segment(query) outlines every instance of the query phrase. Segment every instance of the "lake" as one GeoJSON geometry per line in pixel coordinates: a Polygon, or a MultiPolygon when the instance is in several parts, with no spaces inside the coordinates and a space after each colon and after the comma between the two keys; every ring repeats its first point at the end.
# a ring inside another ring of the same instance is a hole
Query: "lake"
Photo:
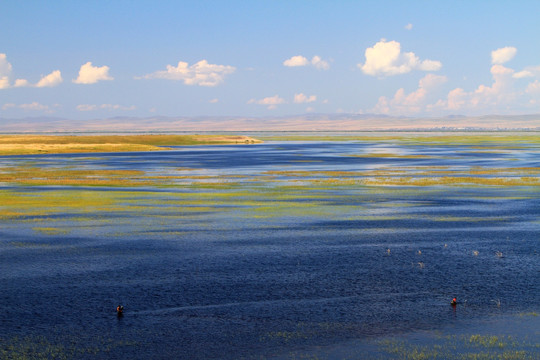
{"type": "Polygon", "coordinates": [[[154,152],[44,155],[0,157],[0,170],[9,176],[0,185],[0,353],[5,357],[167,359],[401,358],[419,349],[438,351],[440,358],[473,354],[517,354],[515,358],[539,357],[540,267],[540,146],[536,144],[439,144],[386,141],[270,141],[258,145],[190,146],[154,152]],[[121,303],[126,308],[123,317],[117,317],[114,308],[121,303]],[[453,296],[458,298],[458,306],[449,305],[453,296]]]}

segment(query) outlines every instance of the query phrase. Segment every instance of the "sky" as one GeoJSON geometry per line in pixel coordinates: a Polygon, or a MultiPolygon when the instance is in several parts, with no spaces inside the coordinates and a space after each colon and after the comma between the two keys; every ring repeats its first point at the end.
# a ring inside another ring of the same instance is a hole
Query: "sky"
{"type": "Polygon", "coordinates": [[[540,0],[507,1],[419,1],[297,1],[293,0],[221,1],[23,1],[0,0],[0,118],[18,118],[47,116],[81,120],[121,116],[136,117],[171,116],[210,116],[271,117],[310,113],[380,114],[411,117],[472,116],[492,114],[513,115],[540,113],[540,0]]]}

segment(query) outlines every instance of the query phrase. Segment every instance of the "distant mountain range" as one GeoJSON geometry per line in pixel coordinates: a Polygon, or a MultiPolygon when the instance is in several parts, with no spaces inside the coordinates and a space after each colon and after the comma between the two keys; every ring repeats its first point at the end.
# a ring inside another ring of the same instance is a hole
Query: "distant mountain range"
{"type": "Polygon", "coordinates": [[[398,117],[370,114],[305,114],[292,116],[272,117],[211,116],[191,117],[169,117],[161,116],[140,118],[136,117],[120,117],[86,120],[75,120],[51,117],[37,117],[13,119],[5,118],[0,118],[0,133],[46,133],[103,132],[108,133],[131,132],[218,132],[230,131],[234,132],[247,131],[350,131],[408,131],[419,130],[423,131],[448,130],[529,130],[540,131],[540,114],[522,115],[491,115],[472,117],[457,115],[435,118],[398,117]]]}

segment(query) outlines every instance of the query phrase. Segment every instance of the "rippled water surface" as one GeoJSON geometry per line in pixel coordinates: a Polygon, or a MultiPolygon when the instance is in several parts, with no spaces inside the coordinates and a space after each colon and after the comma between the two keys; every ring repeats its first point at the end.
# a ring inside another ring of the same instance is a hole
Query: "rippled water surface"
{"type": "MultiPolygon", "coordinates": [[[[305,354],[333,357],[344,355],[335,348],[352,349],[352,357],[361,358],[373,353],[367,341],[428,331],[433,334],[467,326],[478,326],[499,317],[540,312],[540,192],[537,186],[458,185],[394,186],[361,183],[369,177],[435,171],[461,174],[473,168],[492,169],[539,168],[540,150],[534,145],[483,151],[471,146],[440,146],[350,142],[270,142],[248,146],[183,147],[172,151],[146,153],[0,157],[1,167],[28,166],[47,168],[138,170],[150,176],[171,176],[170,183],[104,187],[61,185],[36,186],[3,184],[0,226],[0,339],[5,346],[19,347],[22,353],[54,351],[73,358],[187,359],[284,358],[305,354]],[[114,308],[123,303],[126,315],[117,319],[114,308]],[[455,295],[461,303],[455,308],[448,304],[455,295]]],[[[539,341],[538,329],[527,334],[533,343],[539,341]]]]}

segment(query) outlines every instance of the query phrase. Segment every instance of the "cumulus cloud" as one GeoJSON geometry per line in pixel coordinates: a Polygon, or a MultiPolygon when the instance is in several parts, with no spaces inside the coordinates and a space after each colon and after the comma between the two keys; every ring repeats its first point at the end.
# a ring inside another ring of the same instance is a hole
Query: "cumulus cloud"
{"type": "Polygon", "coordinates": [[[256,104],[263,105],[267,106],[268,109],[274,109],[280,104],[284,104],[285,100],[277,95],[275,95],[271,97],[266,97],[260,100],[252,99],[248,101],[248,104],[256,104]]]}
{"type": "Polygon", "coordinates": [[[320,70],[328,70],[329,68],[330,67],[328,62],[323,60],[318,56],[314,56],[311,61],[311,64],[316,68],[320,70]]]}
{"type": "Polygon", "coordinates": [[[425,60],[421,61],[413,52],[401,52],[401,46],[399,42],[382,39],[373,46],[365,50],[366,63],[357,65],[365,74],[373,76],[389,76],[408,73],[413,70],[432,71],[438,71],[442,66],[442,62],[431,60],[425,60]]]}
{"type": "Polygon", "coordinates": [[[513,78],[517,78],[517,79],[530,77],[534,77],[534,75],[531,71],[525,70],[518,72],[513,74],[513,78]]]}
{"type": "Polygon", "coordinates": [[[42,77],[38,83],[34,85],[30,84],[27,80],[23,79],[16,79],[13,85],[10,84],[10,79],[12,71],[12,66],[7,60],[6,54],[0,53],[0,89],[4,89],[12,87],[51,87],[55,86],[59,84],[63,81],[59,70],[56,70],[51,73],[47,75],[42,77]]]}
{"type": "Polygon", "coordinates": [[[511,86],[513,83],[512,76],[515,71],[502,65],[497,64],[492,66],[491,71],[493,78],[493,82],[491,86],[481,85],[471,95],[471,103],[473,106],[482,105],[495,105],[498,103],[507,102],[512,97],[511,90],[511,86]]]}
{"type": "Polygon", "coordinates": [[[404,27],[406,30],[412,30],[413,26],[413,24],[409,23],[404,27]]]}
{"type": "Polygon", "coordinates": [[[114,80],[109,74],[110,67],[106,66],[99,67],[95,66],[92,66],[92,62],[88,62],[81,66],[77,79],[74,79],[73,82],[79,84],[93,84],[99,81],[108,80],[114,80]]]}
{"type": "Polygon", "coordinates": [[[5,89],[9,87],[9,78],[6,76],[1,76],[0,79],[0,89],[5,89]]]}
{"type": "Polygon", "coordinates": [[[25,79],[16,79],[14,85],[14,87],[27,87],[32,85],[25,79]]]}
{"type": "Polygon", "coordinates": [[[88,111],[107,110],[111,111],[115,110],[126,111],[131,111],[136,109],[136,107],[134,106],[126,106],[115,104],[103,104],[99,105],[91,104],[81,104],[76,106],[77,111],[88,111]]]}
{"type": "Polygon", "coordinates": [[[513,75],[514,78],[519,79],[532,77],[536,77],[540,76],[540,66],[527,66],[521,71],[515,72],[513,75]]]}
{"type": "Polygon", "coordinates": [[[306,57],[299,55],[295,56],[294,56],[284,61],[283,64],[285,66],[290,67],[307,66],[309,63],[308,59],[306,57]]]}
{"type": "Polygon", "coordinates": [[[405,114],[418,113],[425,109],[427,99],[431,91],[447,81],[446,76],[442,76],[431,74],[427,74],[426,76],[419,80],[418,89],[406,95],[404,88],[397,90],[393,98],[389,99],[384,96],[380,97],[377,104],[372,111],[377,113],[390,114],[388,113],[405,114]]]}
{"type": "Polygon", "coordinates": [[[35,86],[39,88],[44,87],[53,87],[59,85],[63,81],[60,70],[56,70],[45,76],[43,76],[40,80],[35,86]]]}
{"type": "MultiPolygon", "coordinates": [[[[468,94],[461,88],[457,88],[450,91],[447,97],[447,109],[452,110],[458,110],[462,108],[465,104],[467,101],[468,94]]],[[[444,105],[444,103],[440,102],[439,105],[444,105]]]]}
{"type": "Polygon", "coordinates": [[[4,89],[9,87],[9,78],[11,74],[12,69],[12,65],[7,61],[7,57],[5,53],[0,53],[0,89],[4,89]]]}
{"type": "Polygon", "coordinates": [[[515,57],[517,53],[517,49],[513,47],[503,47],[495,50],[491,52],[491,60],[492,64],[490,71],[492,78],[491,84],[484,84],[478,85],[473,91],[467,91],[459,87],[452,90],[448,93],[447,97],[436,102],[431,107],[454,112],[459,111],[466,111],[470,113],[478,113],[511,112],[517,109],[522,110],[531,106],[536,106],[537,102],[536,98],[540,92],[540,82],[536,80],[527,84],[519,79],[532,78],[540,76],[540,66],[529,66],[520,71],[516,71],[513,69],[503,65],[515,57]]]}
{"type": "Polygon", "coordinates": [[[206,60],[202,60],[190,66],[187,62],[180,61],[177,66],[167,65],[166,70],[160,71],[145,75],[135,79],[162,79],[182,81],[187,85],[195,85],[212,87],[218,85],[224,81],[225,76],[234,72],[236,68],[232,66],[225,65],[209,64],[206,60]]]}
{"type": "Polygon", "coordinates": [[[498,106],[504,106],[514,103],[518,94],[514,90],[513,85],[515,81],[513,76],[515,71],[500,64],[496,64],[492,66],[490,71],[492,75],[493,81],[491,85],[480,84],[474,91],[468,92],[460,88],[456,88],[448,93],[446,100],[441,100],[433,106],[451,111],[462,110],[469,110],[478,111],[484,109],[488,109],[491,111],[498,106]]]}
{"type": "Polygon", "coordinates": [[[7,55],[4,53],[0,53],[0,76],[9,76],[12,70],[12,66],[7,60],[7,55]]]}
{"type": "Polygon", "coordinates": [[[302,93],[300,93],[294,95],[294,103],[309,103],[314,102],[317,100],[317,96],[315,95],[307,96],[302,93]]]}
{"type": "Polygon", "coordinates": [[[305,57],[300,55],[296,55],[284,61],[282,65],[289,67],[293,67],[306,66],[311,65],[317,69],[322,70],[328,70],[330,66],[328,62],[322,59],[320,56],[316,55],[310,60],[305,57]]]}
{"type": "Polygon", "coordinates": [[[503,64],[513,59],[517,52],[517,49],[514,47],[503,47],[505,48],[500,48],[491,52],[492,64],[503,64]]]}
{"type": "Polygon", "coordinates": [[[528,84],[527,88],[526,88],[525,92],[531,94],[540,94],[540,81],[536,80],[533,82],[528,84]]]}

